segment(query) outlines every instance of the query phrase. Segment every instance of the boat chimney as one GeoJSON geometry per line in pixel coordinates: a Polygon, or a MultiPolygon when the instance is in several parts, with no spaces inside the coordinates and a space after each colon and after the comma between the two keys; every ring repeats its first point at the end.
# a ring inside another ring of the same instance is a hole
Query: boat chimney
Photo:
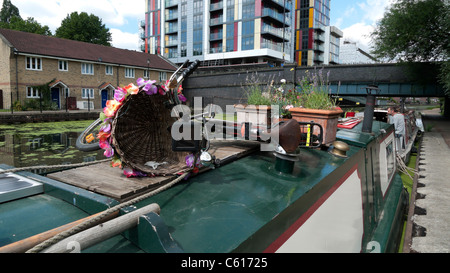
{"type": "Polygon", "coordinates": [[[376,96],[379,92],[380,89],[375,85],[370,85],[366,87],[365,88],[367,93],[366,104],[364,114],[364,118],[362,128],[362,132],[370,133],[372,132],[372,128],[374,113],[374,111],[376,96]]]}

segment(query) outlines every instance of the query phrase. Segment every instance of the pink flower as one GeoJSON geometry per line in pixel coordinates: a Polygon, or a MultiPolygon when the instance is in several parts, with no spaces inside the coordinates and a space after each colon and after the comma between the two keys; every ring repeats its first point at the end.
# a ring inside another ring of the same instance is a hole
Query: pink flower
{"type": "Polygon", "coordinates": [[[143,90],[149,95],[151,95],[156,94],[158,90],[154,83],[156,83],[156,80],[150,81],[152,80],[146,81],[141,78],[140,77],[137,81],[137,83],[139,86],[143,86],[143,90]]]}
{"type": "Polygon", "coordinates": [[[104,156],[108,157],[109,158],[113,156],[114,155],[114,151],[112,147],[110,145],[109,147],[105,149],[104,156]]]}
{"type": "Polygon", "coordinates": [[[193,167],[194,163],[194,155],[192,154],[190,154],[186,156],[185,159],[186,165],[189,167],[193,167]]]}
{"type": "Polygon", "coordinates": [[[147,176],[146,174],[127,167],[125,167],[123,171],[124,175],[128,178],[133,177],[140,177],[147,176]]]}
{"type": "Polygon", "coordinates": [[[178,94],[178,97],[180,101],[184,102],[188,101],[187,100],[184,96],[183,94],[178,94]]]}
{"type": "Polygon", "coordinates": [[[126,98],[127,94],[128,94],[126,90],[120,87],[119,88],[115,90],[114,99],[119,102],[121,102],[126,98]]]}

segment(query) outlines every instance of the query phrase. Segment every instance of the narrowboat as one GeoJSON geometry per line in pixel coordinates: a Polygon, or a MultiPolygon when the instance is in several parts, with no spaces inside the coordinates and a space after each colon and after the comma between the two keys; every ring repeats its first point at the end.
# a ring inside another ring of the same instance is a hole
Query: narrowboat
{"type": "MultiPolygon", "coordinates": [[[[255,131],[247,124],[242,127],[242,137],[209,142],[207,154],[202,148],[200,168],[195,172],[180,172],[163,185],[136,194],[132,197],[135,202],[129,205],[129,200],[115,198],[101,192],[98,187],[83,188],[25,171],[7,172],[10,166],[0,165],[6,171],[0,175],[0,252],[59,252],[142,253],[275,253],[330,252],[334,253],[397,252],[408,206],[408,196],[397,169],[397,157],[393,125],[371,118],[369,132],[362,121],[350,126],[338,128],[335,142],[328,146],[311,147],[302,144],[291,153],[283,154],[278,151],[279,143],[273,142],[261,150],[262,139],[252,139],[248,136],[255,131]],[[78,231],[40,248],[48,239],[86,223],[87,219],[96,219],[78,231]],[[221,156],[215,153],[220,145],[246,149],[245,153],[221,156]],[[106,210],[113,211],[105,218],[95,217],[106,210]]],[[[172,150],[179,151],[199,150],[195,143],[187,145],[172,139],[172,150]]],[[[96,178],[106,183],[115,177],[109,173],[96,178]]],[[[130,181],[144,181],[150,177],[132,177],[130,181]]]]}

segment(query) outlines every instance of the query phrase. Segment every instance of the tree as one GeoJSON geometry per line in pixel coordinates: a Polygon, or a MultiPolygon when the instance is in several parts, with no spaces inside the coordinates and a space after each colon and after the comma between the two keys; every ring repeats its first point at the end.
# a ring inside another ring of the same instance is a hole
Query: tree
{"type": "Polygon", "coordinates": [[[450,37],[450,6],[442,0],[397,0],[385,13],[383,18],[378,22],[374,31],[371,35],[374,43],[374,54],[379,58],[385,58],[402,62],[421,62],[428,61],[441,63],[441,68],[438,77],[440,82],[443,83],[449,94],[450,92],[450,82],[448,78],[449,69],[450,37]]]}
{"type": "Polygon", "coordinates": [[[26,32],[39,34],[43,35],[52,36],[52,34],[48,26],[43,26],[39,23],[32,17],[30,17],[26,20],[24,20],[19,17],[12,17],[9,23],[0,22],[0,27],[3,28],[21,31],[26,32]]]}
{"type": "Polygon", "coordinates": [[[56,29],[55,36],[57,37],[103,45],[111,46],[112,37],[110,31],[109,33],[109,28],[106,28],[101,19],[93,14],[88,15],[86,12],[81,12],[79,15],[78,12],[73,12],[65,18],[62,22],[60,27],[56,29]]]}
{"type": "Polygon", "coordinates": [[[10,0],[4,0],[3,3],[2,8],[0,12],[0,22],[5,23],[9,23],[12,17],[18,17],[20,18],[19,10],[16,6],[12,4],[10,0]]]}

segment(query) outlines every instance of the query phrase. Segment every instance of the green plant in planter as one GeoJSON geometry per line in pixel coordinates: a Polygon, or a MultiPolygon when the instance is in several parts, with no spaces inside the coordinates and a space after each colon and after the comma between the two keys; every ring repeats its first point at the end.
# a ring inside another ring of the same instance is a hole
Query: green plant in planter
{"type": "Polygon", "coordinates": [[[331,93],[330,84],[328,80],[329,76],[329,71],[326,76],[326,78],[323,74],[323,68],[317,72],[311,73],[310,71],[306,71],[306,76],[300,81],[298,94],[299,94],[298,100],[293,103],[295,107],[302,107],[312,109],[330,110],[335,109],[336,105],[336,99],[331,98],[330,93],[331,93]]]}

